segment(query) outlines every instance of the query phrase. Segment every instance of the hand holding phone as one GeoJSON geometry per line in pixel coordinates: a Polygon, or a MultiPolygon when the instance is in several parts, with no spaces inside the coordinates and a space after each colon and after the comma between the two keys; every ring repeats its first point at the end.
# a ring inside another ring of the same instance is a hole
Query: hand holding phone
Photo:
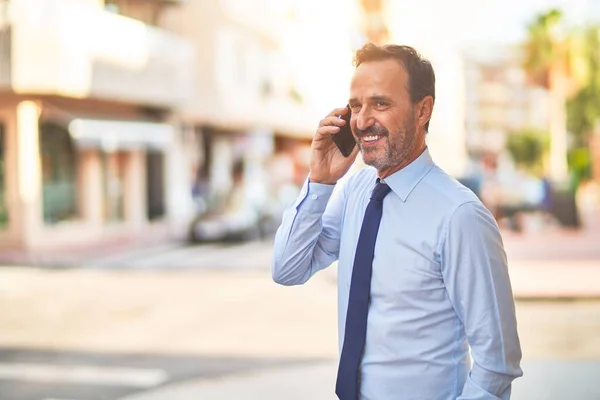
{"type": "Polygon", "coordinates": [[[346,114],[338,116],[340,119],[344,119],[346,122],[346,124],[340,127],[339,133],[331,134],[331,138],[344,157],[349,157],[353,150],[356,144],[354,137],[352,133],[350,125],[351,111],[349,106],[347,105],[347,110],[346,114]]]}
{"type": "Polygon", "coordinates": [[[334,184],[342,177],[346,174],[352,165],[358,153],[355,148],[356,144],[353,138],[349,123],[351,114],[348,106],[341,108],[337,108],[333,110],[319,122],[319,126],[314,136],[311,146],[311,154],[309,166],[311,182],[326,184],[334,184]]]}

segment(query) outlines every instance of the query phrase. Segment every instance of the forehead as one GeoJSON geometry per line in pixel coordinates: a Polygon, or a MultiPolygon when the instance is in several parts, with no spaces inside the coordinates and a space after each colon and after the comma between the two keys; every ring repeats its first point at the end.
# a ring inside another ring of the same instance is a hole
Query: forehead
{"type": "Polygon", "coordinates": [[[375,61],[366,62],[359,65],[354,72],[351,83],[350,91],[351,97],[359,100],[363,97],[375,95],[384,95],[392,98],[402,96],[408,95],[408,75],[404,67],[398,61],[391,59],[375,61]]]}

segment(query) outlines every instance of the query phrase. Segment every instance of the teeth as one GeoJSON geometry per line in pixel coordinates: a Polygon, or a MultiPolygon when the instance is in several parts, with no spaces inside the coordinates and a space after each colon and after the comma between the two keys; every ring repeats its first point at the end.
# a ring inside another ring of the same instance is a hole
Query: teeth
{"type": "Polygon", "coordinates": [[[371,136],[367,136],[362,139],[366,142],[368,142],[375,141],[380,138],[379,137],[378,135],[375,135],[371,136]]]}

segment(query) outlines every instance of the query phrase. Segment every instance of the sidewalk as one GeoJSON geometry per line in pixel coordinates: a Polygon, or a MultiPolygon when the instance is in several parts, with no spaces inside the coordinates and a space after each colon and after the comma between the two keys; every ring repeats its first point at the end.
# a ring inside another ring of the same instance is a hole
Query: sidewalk
{"type": "Polygon", "coordinates": [[[519,233],[503,231],[502,233],[507,254],[512,286],[515,298],[522,300],[533,299],[600,299],[600,223],[596,223],[578,231],[563,229],[549,229],[519,233]]]}
{"type": "MultiPolygon", "coordinates": [[[[332,400],[336,366],[337,342],[335,267],[317,274],[305,287],[288,288],[273,284],[266,263],[264,269],[187,271],[153,270],[106,270],[82,268],[58,271],[38,268],[1,268],[0,294],[5,300],[0,315],[4,323],[0,335],[0,344],[6,348],[48,349],[114,354],[176,354],[213,357],[270,358],[299,360],[331,360],[323,363],[304,364],[212,378],[200,373],[190,381],[177,381],[121,400],[252,399],[270,400],[289,399],[332,400]]],[[[596,384],[600,366],[599,320],[600,302],[538,302],[518,301],[517,308],[525,359],[525,377],[515,383],[513,399],[598,399],[600,386],[596,384]],[[551,396],[536,397],[541,389],[551,396]]],[[[573,286],[580,294],[584,285],[592,291],[597,282],[582,260],[549,267],[552,263],[538,261],[516,256],[510,266],[516,295],[533,297],[551,293],[555,296],[565,296],[566,277],[575,268],[573,286]]],[[[529,237],[518,238],[507,238],[508,247],[528,246],[529,237]]],[[[78,398],[64,395],[57,398],[78,398]]]]}
{"type": "Polygon", "coordinates": [[[91,244],[85,244],[73,245],[39,251],[35,253],[15,250],[0,250],[0,266],[27,266],[51,268],[76,268],[92,260],[103,258],[112,255],[117,255],[125,252],[142,251],[152,247],[158,248],[162,247],[166,250],[185,245],[185,240],[181,237],[170,235],[161,230],[147,232],[140,236],[133,236],[125,234],[121,237],[109,239],[91,244]]]}
{"type": "Polygon", "coordinates": [[[547,261],[520,261],[509,263],[509,269],[514,297],[518,300],[542,300],[553,299],[558,300],[581,299],[600,299],[600,260],[583,260],[577,261],[559,260],[547,261]]]}
{"type": "Polygon", "coordinates": [[[166,387],[145,393],[125,397],[118,400],[199,400],[259,399],[264,400],[337,400],[334,391],[337,366],[334,362],[306,366],[269,370],[211,380],[196,380],[166,387]]]}
{"type": "MultiPolygon", "coordinates": [[[[600,298],[600,222],[582,230],[549,229],[519,233],[504,231],[502,233],[509,263],[509,270],[515,298],[520,300],[535,299],[551,299],[600,298]]],[[[51,251],[35,254],[0,252],[0,265],[26,265],[55,268],[76,267],[93,264],[94,260],[99,260],[126,254],[128,258],[144,254],[151,250],[152,254],[159,254],[168,261],[170,252],[175,257],[177,251],[182,249],[185,244],[182,240],[167,240],[160,236],[149,236],[143,239],[118,240],[97,245],[93,247],[83,247],[51,251]]],[[[257,244],[265,248],[261,251],[253,253],[253,257],[258,257],[253,265],[264,265],[264,269],[269,269],[271,264],[270,242],[257,244]]],[[[324,270],[331,283],[335,284],[336,267],[324,270]]],[[[224,252],[222,265],[232,252],[224,252]]],[[[176,264],[165,262],[165,265],[176,264]]]]}
{"type": "MultiPolygon", "coordinates": [[[[149,392],[126,397],[118,400],[227,400],[231,399],[266,400],[337,400],[334,391],[337,366],[335,362],[331,362],[310,366],[296,367],[228,377],[220,380],[199,380],[166,387],[149,392]]],[[[576,399],[581,400],[592,400],[600,398],[600,386],[595,384],[600,366],[600,361],[557,361],[541,362],[523,362],[524,376],[513,382],[511,400],[535,400],[539,399],[566,400],[576,399]]]]}

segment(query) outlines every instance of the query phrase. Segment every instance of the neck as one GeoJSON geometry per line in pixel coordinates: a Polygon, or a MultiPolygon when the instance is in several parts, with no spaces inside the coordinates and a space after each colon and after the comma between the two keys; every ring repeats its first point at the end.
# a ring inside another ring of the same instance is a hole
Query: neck
{"type": "Polygon", "coordinates": [[[397,165],[384,170],[378,171],[378,177],[383,179],[402,169],[413,162],[415,160],[424,152],[427,147],[424,141],[418,146],[415,146],[406,158],[405,158],[397,165]]]}

